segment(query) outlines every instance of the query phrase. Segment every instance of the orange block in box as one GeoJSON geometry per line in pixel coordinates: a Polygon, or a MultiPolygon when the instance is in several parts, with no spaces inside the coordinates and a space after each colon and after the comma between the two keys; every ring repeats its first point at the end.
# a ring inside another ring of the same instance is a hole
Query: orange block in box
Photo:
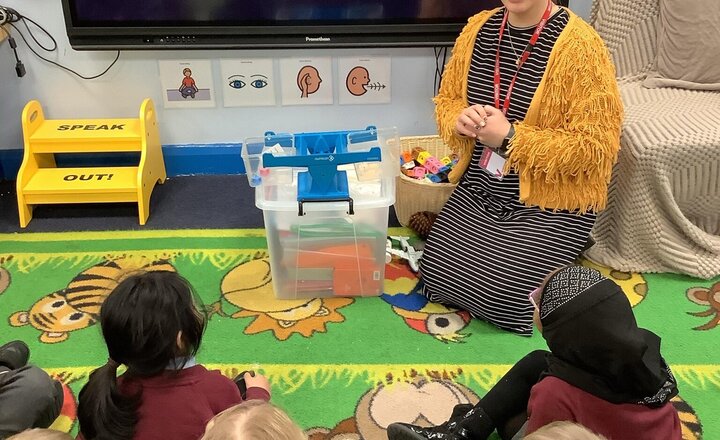
{"type": "Polygon", "coordinates": [[[381,270],[374,258],[371,245],[366,243],[358,243],[357,245],[353,244],[328,246],[311,250],[299,249],[297,257],[297,270],[300,275],[303,269],[331,269],[333,290],[335,295],[344,296],[365,296],[381,294],[382,285],[381,270]]]}

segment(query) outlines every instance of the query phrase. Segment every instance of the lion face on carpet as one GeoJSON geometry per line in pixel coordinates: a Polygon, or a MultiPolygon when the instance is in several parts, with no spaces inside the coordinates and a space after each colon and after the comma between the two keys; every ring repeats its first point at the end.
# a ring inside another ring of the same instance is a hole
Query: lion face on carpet
{"type": "MultiPolygon", "coordinates": [[[[255,334],[270,330],[278,340],[284,341],[297,333],[307,338],[318,332],[327,332],[326,325],[330,322],[340,323],[345,321],[344,316],[337,310],[353,303],[354,299],[337,297],[328,298],[277,299],[274,294],[269,259],[261,258],[239,264],[227,273],[221,283],[222,297],[228,302],[241,310],[231,315],[232,318],[251,317],[255,319],[244,330],[244,334],[255,334]]],[[[224,316],[220,302],[212,306],[213,311],[224,316]]]]}

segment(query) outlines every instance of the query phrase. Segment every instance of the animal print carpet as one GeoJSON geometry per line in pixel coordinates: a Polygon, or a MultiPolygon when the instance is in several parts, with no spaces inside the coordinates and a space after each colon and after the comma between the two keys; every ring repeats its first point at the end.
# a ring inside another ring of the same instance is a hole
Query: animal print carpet
{"type": "MultiPolygon", "coordinates": [[[[384,428],[393,421],[440,424],[456,403],[476,401],[517,360],[531,350],[546,347],[540,334],[525,338],[506,333],[469,318],[465,312],[433,304],[411,292],[416,277],[403,262],[395,260],[386,266],[385,295],[369,298],[336,298],[276,301],[270,288],[264,229],[250,230],[207,230],[0,234],[0,342],[21,338],[31,346],[31,360],[65,383],[66,403],[55,429],[76,432],[76,396],[91,370],[106,361],[107,356],[96,321],[100,303],[122,277],[135,270],[176,270],[191,282],[212,314],[199,356],[201,362],[230,376],[249,368],[264,372],[273,383],[273,400],[306,429],[311,439],[385,439],[384,428]]],[[[680,411],[685,439],[720,439],[720,279],[706,281],[671,275],[621,273],[599,268],[620,283],[634,306],[639,324],[663,336],[663,351],[678,378],[680,395],[675,403],[680,411]]],[[[400,228],[390,233],[408,233],[400,228]]]]}

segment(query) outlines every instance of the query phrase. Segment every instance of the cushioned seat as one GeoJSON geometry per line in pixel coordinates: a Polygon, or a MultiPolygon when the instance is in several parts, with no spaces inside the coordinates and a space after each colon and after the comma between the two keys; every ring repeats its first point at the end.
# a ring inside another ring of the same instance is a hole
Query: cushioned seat
{"type": "Polygon", "coordinates": [[[600,214],[593,232],[596,245],[586,252],[587,258],[623,271],[683,273],[704,278],[720,275],[720,93],[669,88],[646,88],[641,84],[654,65],[656,34],[655,25],[658,21],[658,0],[596,0],[593,8],[592,23],[607,43],[616,64],[625,110],[625,117],[619,157],[611,183],[607,210],[600,214]]]}

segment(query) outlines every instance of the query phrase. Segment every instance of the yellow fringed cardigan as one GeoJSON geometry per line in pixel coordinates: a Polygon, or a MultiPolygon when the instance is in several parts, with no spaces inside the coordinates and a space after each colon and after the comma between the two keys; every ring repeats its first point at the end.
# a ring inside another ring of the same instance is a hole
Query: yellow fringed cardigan
{"type": "MultiPolygon", "coordinates": [[[[607,203],[607,189],[613,166],[617,159],[623,110],[615,75],[615,70],[606,47],[594,29],[571,11],[567,9],[570,19],[557,40],[550,55],[545,72],[523,121],[514,124],[515,134],[510,143],[505,172],[514,171],[520,174],[520,200],[529,206],[585,212],[603,210],[607,203]]],[[[451,58],[445,69],[439,94],[434,99],[440,136],[461,158],[449,177],[451,182],[458,182],[469,166],[475,142],[473,138],[459,137],[454,130],[457,119],[462,110],[468,106],[467,91],[467,78],[476,36],[483,25],[498,9],[482,12],[470,18],[454,45],[451,58]]]]}

